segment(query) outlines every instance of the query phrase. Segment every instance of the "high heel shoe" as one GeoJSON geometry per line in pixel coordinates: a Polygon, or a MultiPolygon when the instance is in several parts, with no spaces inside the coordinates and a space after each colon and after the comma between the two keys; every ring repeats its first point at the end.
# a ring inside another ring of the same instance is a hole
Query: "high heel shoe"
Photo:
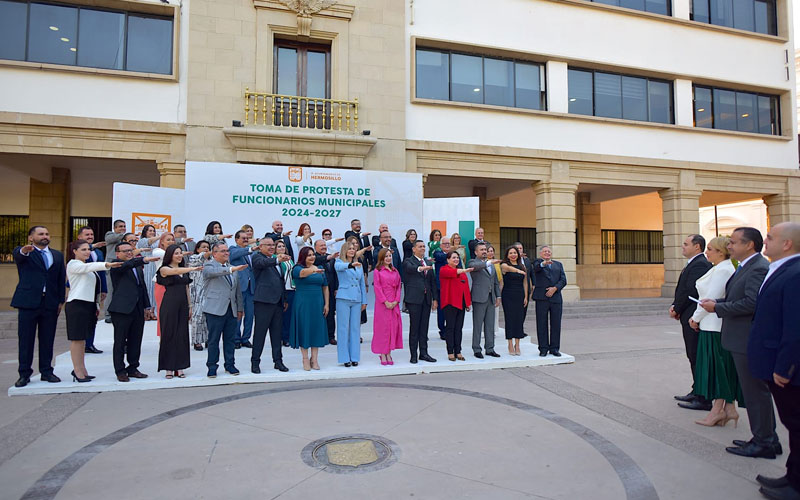
{"type": "Polygon", "coordinates": [[[309,359],[305,358],[302,360],[303,368],[306,371],[310,371],[311,369],[310,363],[309,359]]]}
{"type": "Polygon", "coordinates": [[[387,364],[389,365],[393,365],[393,358],[392,360],[391,356],[387,355],[387,364]]]}
{"type": "Polygon", "coordinates": [[[739,415],[738,413],[732,414],[727,414],[726,412],[726,417],[723,423],[719,423],[716,425],[720,425],[722,426],[726,425],[729,420],[733,420],[734,422],[734,428],[738,428],[738,423],[739,415]]]}
{"type": "Polygon", "coordinates": [[[727,415],[724,412],[714,417],[710,414],[703,420],[694,421],[695,423],[701,425],[709,427],[718,426],[723,426],[727,423],[728,419],[727,415]]]}
{"type": "Polygon", "coordinates": [[[387,366],[388,365],[388,361],[381,355],[380,357],[379,355],[381,365],[383,366],[387,366]]]}
{"type": "Polygon", "coordinates": [[[456,357],[454,355],[450,354],[448,356],[448,360],[454,362],[456,361],[456,357]]]}
{"type": "Polygon", "coordinates": [[[311,368],[314,370],[320,370],[320,367],[318,363],[317,359],[311,359],[311,368]]]}
{"type": "Polygon", "coordinates": [[[456,355],[456,359],[461,361],[465,361],[465,359],[463,355],[459,353],[459,354],[456,355]]]}
{"type": "Polygon", "coordinates": [[[73,380],[73,382],[77,382],[82,383],[89,382],[93,379],[88,377],[82,378],[78,377],[73,370],[71,373],[73,380]]]}

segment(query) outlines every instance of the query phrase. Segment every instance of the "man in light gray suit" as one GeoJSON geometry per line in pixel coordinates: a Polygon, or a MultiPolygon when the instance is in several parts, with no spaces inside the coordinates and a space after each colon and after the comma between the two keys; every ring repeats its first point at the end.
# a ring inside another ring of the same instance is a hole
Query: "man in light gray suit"
{"type": "Polygon", "coordinates": [[[733,440],[736,446],[725,449],[732,454],[750,457],[776,458],[782,451],[776,432],[776,424],[771,393],[766,382],[753,377],[748,366],[747,348],[756,301],[761,286],[769,269],[769,262],[761,254],[763,239],[759,231],[751,227],[741,227],[734,230],[728,248],[731,253],[731,257],[739,261],[739,267],[732,277],[727,281],[725,299],[703,299],[700,304],[707,311],[716,313],[723,320],[721,334],[723,348],[731,352],[735,365],[744,398],[753,437],[750,441],[733,440]]]}
{"type": "Polygon", "coordinates": [[[238,328],[237,321],[244,315],[243,297],[236,272],[247,268],[247,264],[231,267],[229,263],[229,251],[226,243],[219,240],[212,245],[212,259],[204,265],[203,276],[205,280],[204,297],[202,308],[208,327],[208,356],[207,365],[209,378],[216,377],[219,358],[219,341],[222,336],[225,370],[232,375],[238,375],[239,371],[235,367],[234,355],[235,351],[235,340],[238,328]]]}
{"type": "Polygon", "coordinates": [[[473,305],[473,327],[472,346],[475,357],[480,359],[484,357],[481,351],[481,333],[483,329],[486,356],[501,357],[494,351],[495,323],[495,308],[500,305],[500,283],[493,262],[486,259],[487,248],[485,243],[477,243],[474,248],[476,258],[469,261],[467,267],[475,270],[471,273],[472,283],[471,293],[473,305]]]}

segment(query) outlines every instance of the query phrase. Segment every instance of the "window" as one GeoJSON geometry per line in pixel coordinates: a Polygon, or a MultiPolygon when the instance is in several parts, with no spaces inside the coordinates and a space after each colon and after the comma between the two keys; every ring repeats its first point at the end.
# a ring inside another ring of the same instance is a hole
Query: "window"
{"type": "Polygon", "coordinates": [[[0,263],[13,263],[13,249],[18,246],[27,244],[27,236],[29,228],[29,216],[25,215],[0,215],[0,263]]]}
{"type": "Polygon", "coordinates": [[[416,97],[421,98],[483,104],[541,110],[545,109],[545,93],[544,70],[541,64],[508,59],[504,59],[432,49],[418,48],[416,52],[416,97]]]}
{"type": "Polygon", "coordinates": [[[695,21],[773,35],[777,35],[776,0],[692,0],[692,10],[690,18],[695,21]]]}
{"type": "Polygon", "coordinates": [[[754,93],[699,86],[694,86],[694,127],[711,128],[774,135],[780,135],[778,96],[766,95],[754,93]]]}
{"type": "Polygon", "coordinates": [[[536,239],[536,228],[509,227],[500,227],[500,246],[495,245],[495,257],[499,259],[504,259],[506,249],[515,242],[519,242],[523,244],[523,249],[530,259],[536,258],[536,250],[537,246],[536,239]]]}
{"type": "MultiPolygon", "coordinates": [[[[105,234],[113,229],[112,226],[112,217],[95,217],[71,216],[70,219],[71,237],[71,241],[77,240],[78,231],[81,227],[88,226],[94,231],[95,242],[104,241],[105,234]]],[[[105,252],[104,247],[101,251],[105,252]]]]}
{"type": "Polygon", "coordinates": [[[0,58],[5,59],[75,66],[164,74],[172,74],[173,58],[173,19],[169,17],[153,16],[129,12],[10,0],[0,0],[0,58]]]}
{"type": "Polygon", "coordinates": [[[644,121],[673,124],[672,86],[671,82],[640,77],[580,69],[568,69],[568,87],[569,113],[640,121],[644,121]]]}
{"type": "Polygon", "coordinates": [[[630,230],[601,230],[602,250],[602,264],[652,264],[663,263],[664,258],[663,239],[663,231],[630,230]]]}
{"type": "Polygon", "coordinates": [[[324,129],[330,129],[331,103],[324,101],[314,101],[313,98],[322,99],[330,99],[330,47],[325,45],[307,44],[276,40],[274,47],[274,86],[276,93],[286,97],[275,98],[274,105],[276,106],[275,125],[324,129]],[[298,99],[305,96],[310,99],[298,99]]]}
{"type": "Polygon", "coordinates": [[[671,0],[589,0],[594,2],[648,12],[666,15],[671,15],[671,0]]]}

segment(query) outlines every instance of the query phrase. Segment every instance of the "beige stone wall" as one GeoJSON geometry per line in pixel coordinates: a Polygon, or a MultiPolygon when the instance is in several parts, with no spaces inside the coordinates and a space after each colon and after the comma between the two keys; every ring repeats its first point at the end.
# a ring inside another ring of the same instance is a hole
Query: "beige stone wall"
{"type": "Polygon", "coordinates": [[[500,227],[511,227],[536,228],[536,204],[535,193],[529,189],[525,189],[516,192],[501,196],[499,201],[500,209],[500,227]]]}
{"type": "Polygon", "coordinates": [[[601,223],[602,229],[663,230],[662,202],[657,192],[646,194],[628,197],[601,203],[601,223]]]}
{"type": "Polygon", "coordinates": [[[583,289],[637,289],[660,288],[664,282],[664,266],[659,264],[625,265],[600,265],[577,265],[577,275],[578,285],[583,289]]]}

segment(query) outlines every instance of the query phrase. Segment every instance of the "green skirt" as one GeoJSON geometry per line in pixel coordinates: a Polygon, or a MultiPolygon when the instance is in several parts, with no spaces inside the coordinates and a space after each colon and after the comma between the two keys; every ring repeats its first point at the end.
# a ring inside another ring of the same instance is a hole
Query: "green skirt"
{"type": "Polygon", "coordinates": [[[708,400],[723,399],[729,403],[738,400],[740,408],[745,406],[734,362],[730,353],[721,346],[721,332],[712,332],[700,330],[699,334],[698,343],[694,393],[704,397],[708,400]]]}

